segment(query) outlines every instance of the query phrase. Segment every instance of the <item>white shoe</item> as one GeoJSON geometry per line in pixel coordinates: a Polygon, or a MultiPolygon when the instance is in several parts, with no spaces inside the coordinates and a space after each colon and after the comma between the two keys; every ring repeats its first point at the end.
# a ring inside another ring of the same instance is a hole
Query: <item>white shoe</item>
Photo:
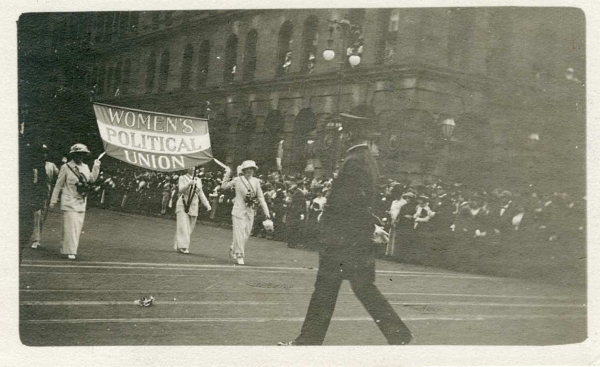
{"type": "Polygon", "coordinates": [[[77,259],[76,258],[76,256],[74,255],[68,255],[68,259],[73,260],[77,259]]]}
{"type": "Polygon", "coordinates": [[[31,247],[32,249],[36,249],[41,246],[40,242],[36,241],[34,242],[33,242],[31,247]]]}
{"type": "Polygon", "coordinates": [[[178,248],[178,252],[185,254],[189,254],[189,250],[187,249],[180,248],[179,250],[178,248]]]}
{"type": "Polygon", "coordinates": [[[244,265],[244,259],[242,257],[238,257],[237,260],[237,264],[240,265],[244,265]]]}

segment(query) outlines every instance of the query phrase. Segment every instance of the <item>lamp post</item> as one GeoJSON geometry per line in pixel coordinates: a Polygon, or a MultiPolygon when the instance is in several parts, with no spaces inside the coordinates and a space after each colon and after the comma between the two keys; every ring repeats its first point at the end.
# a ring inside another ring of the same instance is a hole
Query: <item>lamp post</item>
{"type": "Polygon", "coordinates": [[[443,147],[442,162],[442,169],[444,170],[448,169],[448,166],[451,160],[451,152],[450,143],[452,140],[453,135],[456,125],[454,119],[450,117],[447,117],[442,119],[440,123],[442,135],[445,143],[443,147]]]}
{"type": "MultiPolygon", "coordinates": [[[[339,43],[339,50],[338,54],[340,58],[338,62],[339,67],[337,71],[337,95],[335,117],[335,126],[339,122],[341,91],[341,87],[345,62],[342,56],[347,54],[349,66],[354,67],[359,65],[361,61],[360,52],[362,52],[362,44],[357,47],[346,47],[349,32],[354,31],[360,31],[361,27],[352,23],[346,19],[341,20],[329,20],[329,38],[327,41],[327,47],[323,52],[323,58],[327,61],[331,61],[335,59],[336,55],[333,44],[333,35],[334,31],[342,32],[339,43]]],[[[341,140],[340,142],[342,127],[337,128],[331,155],[331,168],[335,169],[335,162],[340,153],[341,140]]]]}

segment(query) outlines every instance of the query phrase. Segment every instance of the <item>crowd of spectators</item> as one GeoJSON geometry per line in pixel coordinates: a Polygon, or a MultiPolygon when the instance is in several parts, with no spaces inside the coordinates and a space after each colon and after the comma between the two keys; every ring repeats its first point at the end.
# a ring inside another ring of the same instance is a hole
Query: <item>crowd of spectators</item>
{"type": "MultiPolygon", "coordinates": [[[[508,236],[525,238],[534,235],[537,241],[553,241],[578,233],[585,233],[585,198],[573,196],[565,192],[540,193],[531,191],[518,193],[498,188],[488,191],[459,183],[439,182],[427,185],[415,185],[390,179],[382,183],[377,207],[373,208],[373,214],[381,220],[382,227],[391,235],[401,236],[403,245],[412,241],[425,241],[432,236],[451,236],[467,244],[500,241],[508,236]]],[[[262,225],[261,213],[259,212],[252,235],[286,241],[290,247],[314,247],[318,242],[320,218],[325,206],[333,178],[310,179],[302,175],[289,176],[274,172],[257,177],[262,181],[264,194],[274,223],[274,231],[266,232],[262,225]]],[[[118,162],[104,166],[89,198],[89,204],[115,210],[147,213],[160,216],[173,216],[178,193],[177,187],[178,173],[165,173],[144,170],[118,162]]],[[[208,172],[201,168],[197,174],[202,178],[204,192],[211,202],[212,211],[200,213],[199,220],[230,224],[233,192],[221,190],[222,171],[208,172]]]]}

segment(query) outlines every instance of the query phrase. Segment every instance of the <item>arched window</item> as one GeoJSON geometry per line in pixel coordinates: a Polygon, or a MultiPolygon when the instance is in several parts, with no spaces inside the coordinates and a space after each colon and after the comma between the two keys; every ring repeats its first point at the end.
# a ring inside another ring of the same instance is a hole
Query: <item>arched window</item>
{"type": "Polygon", "coordinates": [[[458,8],[450,11],[450,19],[448,36],[447,55],[448,67],[455,68],[464,69],[468,66],[470,45],[474,32],[474,27],[475,15],[473,9],[464,9],[458,8]]]}
{"type": "Polygon", "coordinates": [[[258,33],[257,31],[253,29],[247,35],[246,40],[244,62],[244,72],[243,79],[247,81],[254,79],[254,75],[256,68],[256,53],[258,33]]]}
{"type": "Polygon", "coordinates": [[[489,35],[488,48],[486,58],[486,68],[488,75],[499,77],[504,77],[507,75],[511,54],[512,26],[511,17],[499,10],[494,10],[491,15],[489,26],[490,31],[489,35]]]}
{"type": "Polygon", "coordinates": [[[225,63],[224,67],[223,74],[224,81],[228,83],[233,83],[236,72],[237,54],[238,40],[237,36],[233,34],[229,37],[226,45],[225,58],[225,63]]]}
{"type": "Polygon", "coordinates": [[[122,92],[126,94],[129,90],[131,78],[131,60],[127,58],[124,64],[123,81],[122,92]]]}
{"type": "Polygon", "coordinates": [[[156,55],[155,51],[152,51],[149,57],[147,66],[146,77],[146,93],[150,93],[153,91],[156,71],[156,55]]]}
{"type": "Polygon", "coordinates": [[[317,58],[318,32],[318,18],[314,15],[307,18],[304,24],[302,39],[302,44],[301,73],[312,73],[314,70],[317,58]]]}
{"type": "Polygon", "coordinates": [[[205,85],[207,80],[209,68],[210,54],[210,45],[209,41],[205,40],[200,46],[199,52],[198,71],[198,75],[197,84],[199,87],[205,85]]]}
{"type": "Polygon", "coordinates": [[[279,35],[278,50],[277,64],[276,75],[280,76],[286,74],[290,71],[292,62],[292,47],[293,25],[289,20],[283,23],[280,29],[279,35]]]}
{"type": "Polygon", "coordinates": [[[389,64],[393,63],[395,58],[397,59],[396,52],[396,47],[398,35],[400,16],[400,9],[381,9],[378,16],[380,27],[379,33],[380,37],[377,44],[376,59],[378,64],[389,64]]]}
{"type": "Polygon", "coordinates": [[[350,29],[346,37],[346,45],[345,66],[349,68],[351,67],[349,60],[350,56],[355,55],[362,56],[364,39],[364,25],[366,14],[366,9],[351,9],[348,14],[348,19],[351,25],[350,29]]]}
{"type": "Polygon", "coordinates": [[[168,50],[164,50],[161,56],[159,74],[158,92],[163,92],[167,89],[169,69],[170,67],[170,54],[168,50]]]}
{"type": "Polygon", "coordinates": [[[185,90],[189,89],[190,85],[191,77],[191,72],[193,57],[193,46],[189,43],[185,48],[183,56],[181,74],[181,90],[185,90]]]}

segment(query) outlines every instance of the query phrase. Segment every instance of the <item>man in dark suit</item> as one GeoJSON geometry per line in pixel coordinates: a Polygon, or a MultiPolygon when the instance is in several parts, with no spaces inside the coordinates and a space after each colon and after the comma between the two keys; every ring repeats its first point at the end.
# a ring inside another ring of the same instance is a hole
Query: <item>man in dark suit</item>
{"type": "Polygon", "coordinates": [[[512,195],[509,191],[503,191],[500,196],[499,201],[496,205],[492,205],[490,212],[490,217],[491,227],[493,227],[495,234],[499,235],[509,233],[512,228],[512,224],[511,222],[514,215],[516,215],[515,210],[515,205],[513,204],[512,195]]]}
{"type": "Polygon", "coordinates": [[[306,215],[306,200],[304,190],[304,182],[300,179],[293,190],[291,203],[288,209],[286,220],[287,222],[287,237],[288,247],[298,247],[303,245],[303,224],[305,223],[306,215]]]}
{"type": "Polygon", "coordinates": [[[314,291],[300,335],[293,342],[281,343],[279,345],[321,345],[324,340],[335,306],[342,280],[348,280],[355,294],[381,330],[389,344],[397,345],[408,344],[412,338],[411,332],[398,316],[392,307],[374,284],[375,276],[374,246],[371,242],[374,230],[374,217],[371,212],[378,194],[378,169],[366,143],[368,120],[363,118],[345,119],[343,129],[349,133],[351,147],[347,152],[338,177],[334,182],[322,217],[324,232],[321,238],[318,272],[314,291]]]}

